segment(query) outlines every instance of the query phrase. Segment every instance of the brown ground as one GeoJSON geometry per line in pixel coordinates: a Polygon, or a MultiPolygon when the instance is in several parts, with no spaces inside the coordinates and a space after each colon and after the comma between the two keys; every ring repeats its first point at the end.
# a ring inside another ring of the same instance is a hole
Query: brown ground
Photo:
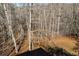
{"type": "Polygon", "coordinates": [[[50,41],[50,45],[54,42],[56,46],[64,49],[70,53],[74,55],[79,55],[78,52],[77,50],[77,53],[74,49],[74,47],[76,47],[77,40],[76,42],[75,38],[68,37],[64,36],[57,36],[51,39],[54,39],[50,41]]]}
{"type": "MultiPolygon", "coordinates": [[[[40,41],[40,43],[33,43],[33,49],[35,49],[41,47],[43,48],[48,45],[52,47],[56,47],[54,46],[59,47],[65,49],[65,50],[74,55],[79,55],[78,53],[78,49],[76,52],[74,49],[75,46],[76,48],[76,44],[77,42],[75,38],[64,36],[56,36],[52,37],[43,37],[40,41]]],[[[28,42],[27,38],[25,38],[18,53],[16,54],[15,51],[15,49],[10,55],[17,55],[22,53],[26,51],[28,51],[28,42]]]]}

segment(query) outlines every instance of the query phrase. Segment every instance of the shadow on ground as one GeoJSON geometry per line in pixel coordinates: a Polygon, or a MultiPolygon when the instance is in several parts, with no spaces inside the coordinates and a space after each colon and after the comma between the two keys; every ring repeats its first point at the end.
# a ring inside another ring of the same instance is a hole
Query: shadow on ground
{"type": "Polygon", "coordinates": [[[72,55],[64,50],[65,49],[59,48],[49,48],[48,52],[41,48],[39,48],[37,49],[32,51],[28,51],[18,55],[19,56],[72,56],[72,55]]]}

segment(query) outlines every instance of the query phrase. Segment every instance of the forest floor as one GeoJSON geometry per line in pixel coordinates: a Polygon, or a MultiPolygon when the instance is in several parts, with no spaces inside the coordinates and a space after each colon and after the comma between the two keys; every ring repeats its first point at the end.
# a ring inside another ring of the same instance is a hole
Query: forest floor
{"type": "MultiPolygon", "coordinates": [[[[79,46],[75,45],[78,43],[76,39],[71,37],[65,36],[55,36],[51,37],[46,37],[42,38],[42,40],[39,44],[35,43],[34,44],[32,48],[33,48],[33,50],[41,47],[42,48],[46,50],[45,47],[49,46],[53,48],[53,47],[57,47],[65,49],[66,51],[74,55],[79,55],[79,49],[78,51],[79,48],[76,48],[79,46]]],[[[14,49],[13,52],[9,55],[17,55],[25,52],[29,50],[28,48],[29,44],[28,46],[28,41],[26,37],[25,38],[18,53],[16,54],[14,49]]]]}
{"type": "MultiPolygon", "coordinates": [[[[78,43],[75,38],[64,36],[57,36],[52,38],[51,37],[50,44],[49,42],[50,46],[54,41],[55,46],[61,48],[65,49],[66,51],[73,55],[79,55],[79,51],[76,45],[78,43]]],[[[51,47],[52,47],[53,46],[51,46],[51,47]]]]}

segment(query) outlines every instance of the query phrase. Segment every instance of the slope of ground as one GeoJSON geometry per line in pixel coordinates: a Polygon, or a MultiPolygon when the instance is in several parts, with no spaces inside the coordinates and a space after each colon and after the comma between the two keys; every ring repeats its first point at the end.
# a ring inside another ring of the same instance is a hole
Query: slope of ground
{"type": "Polygon", "coordinates": [[[65,50],[74,55],[79,55],[77,50],[77,52],[73,49],[77,46],[76,45],[77,42],[75,38],[64,36],[57,36],[52,38],[51,39],[49,42],[49,44],[52,48],[51,44],[54,43],[56,46],[57,47],[65,49],[65,50]]]}
{"type": "MultiPolygon", "coordinates": [[[[74,49],[76,46],[76,44],[77,42],[75,38],[64,36],[55,36],[53,37],[44,37],[40,40],[42,41],[37,42],[40,43],[38,45],[36,43],[33,43],[33,47],[33,51],[34,50],[41,47],[42,48],[46,51],[47,51],[46,48],[47,47],[49,46],[53,48],[53,47],[57,47],[62,48],[68,52],[73,55],[79,55],[78,53],[78,49],[76,52],[74,49]],[[37,45],[37,46],[34,46],[35,45],[37,45]]],[[[27,51],[28,51],[28,46],[29,48],[28,42],[29,41],[25,38],[23,42],[19,51],[20,52],[16,54],[12,52],[11,55],[16,55],[23,53],[27,51]],[[13,53],[14,54],[12,54],[12,53],[13,53]]],[[[40,39],[40,38],[39,37],[39,39],[40,39]]],[[[15,51],[15,50],[14,49],[14,51],[15,51]]]]}

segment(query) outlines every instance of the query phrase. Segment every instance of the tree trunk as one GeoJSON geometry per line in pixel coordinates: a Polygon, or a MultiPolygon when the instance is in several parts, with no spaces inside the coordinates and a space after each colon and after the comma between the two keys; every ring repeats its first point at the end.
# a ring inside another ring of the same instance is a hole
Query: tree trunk
{"type": "Polygon", "coordinates": [[[11,18],[11,14],[9,14],[10,10],[9,12],[7,8],[9,5],[5,4],[4,3],[4,7],[6,18],[8,27],[9,33],[10,37],[11,36],[14,43],[14,46],[17,54],[18,51],[16,43],[16,40],[13,34],[12,25],[11,27],[12,23],[11,18]],[[5,6],[7,5],[7,7],[5,6]]]}
{"type": "Polygon", "coordinates": [[[32,45],[31,34],[31,2],[30,5],[30,11],[29,9],[30,17],[28,30],[28,34],[29,46],[29,51],[33,50],[32,49],[32,45]]]}
{"type": "Polygon", "coordinates": [[[44,18],[45,22],[44,26],[44,30],[46,33],[45,35],[47,36],[47,27],[46,16],[46,11],[44,7],[44,18]]]}
{"type": "Polygon", "coordinates": [[[62,5],[58,4],[59,5],[58,12],[58,27],[57,34],[59,34],[60,24],[61,12],[61,6],[62,5]]]}

